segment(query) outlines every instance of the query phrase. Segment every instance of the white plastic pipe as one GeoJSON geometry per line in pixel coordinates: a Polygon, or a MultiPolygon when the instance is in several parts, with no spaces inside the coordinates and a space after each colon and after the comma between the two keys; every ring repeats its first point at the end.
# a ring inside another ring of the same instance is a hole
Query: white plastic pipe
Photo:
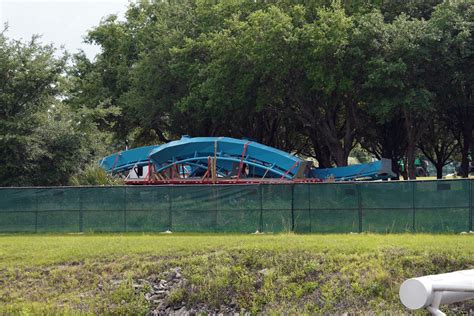
{"type": "Polygon", "coordinates": [[[464,270],[455,272],[435,275],[430,275],[406,280],[400,287],[399,295],[402,303],[409,309],[414,310],[423,308],[427,308],[433,315],[445,315],[439,309],[440,305],[464,301],[470,299],[474,299],[474,270],[464,270]]]}

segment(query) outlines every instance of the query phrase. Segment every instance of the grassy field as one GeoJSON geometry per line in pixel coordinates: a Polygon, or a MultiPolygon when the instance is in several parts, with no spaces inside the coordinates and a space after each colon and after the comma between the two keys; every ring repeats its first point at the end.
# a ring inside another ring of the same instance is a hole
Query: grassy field
{"type": "MultiPolygon", "coordinates": [[[[137,283],[164,279],[171,269],[180,269],[183,280],[171,289],[161,301],[172,310],[182,308],[188,311],[215,312],[285,313],[296,314],[301,313],[390,312],[401,313],[406,312],[399,302],[398,289],[402,281],[409,277],[470,268],[474,268],[474,235],[373,235],[369,234],[353,235],[260,235],[120,234],[87,235],[0,235],[0,314],[146,314],[155,306],[144,298],[150,289],[137,283]]],[[[466,312],[471,307],[467,304],[456,306],[458,313],[466,312]]]]}

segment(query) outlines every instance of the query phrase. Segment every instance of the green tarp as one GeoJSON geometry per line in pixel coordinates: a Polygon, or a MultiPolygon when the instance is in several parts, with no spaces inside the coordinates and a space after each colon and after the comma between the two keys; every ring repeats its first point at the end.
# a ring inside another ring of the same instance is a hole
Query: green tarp
{"type": "Polygon", "coordinates": [[[458,232],[472,230],[474,201],[474,180],[445,180],[441,181],[397,181],[340,183],[290,184],[233,185],[155,186],[73,187],[25,188],[0,188],[0,232],[119,232],[123,231],[158,232],[169,230],[176,232],[231,232],[250,233],[258,231],[267,232],[332,233],[367,232],[389,233],[410,232],[458,232]]]}

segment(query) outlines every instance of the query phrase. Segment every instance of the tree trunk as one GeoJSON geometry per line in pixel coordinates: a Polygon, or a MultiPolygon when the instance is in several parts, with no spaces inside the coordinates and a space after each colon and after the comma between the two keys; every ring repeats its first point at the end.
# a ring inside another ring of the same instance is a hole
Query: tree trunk
{"type": "Polygon", "coordinates": [[[415,146],[416,145],[411,142],[409,142],[407,149],[407,165],[406,167],[408,179],[416,179],[416,175],[415,158],[415,146]]]}
{"type": "Polygon", "coordinates": [[[399,180],[400,174],[400,168],[398,163],[398,159],[397,159],[393,157],[391,158],[392,166],[392,170],[395,174],[396,176],[391,178],[391,180],[399,180]]]}
{"type": "MultiPolygon", "coordinates": [[[[348,157],[350,152],[351,146],[346,144],[350,143],[348,141],[344,144],[333,135],[324,134],[324,130],[320,133],[323,134],[325,138],[325,146],[328,150],[335,164],[339,167],[348,166],[348,157]]],[[[352,138],[351,141],[352,143],[352,138]]]]}
{"type": "Polygon", "coordinates": [[[474,162],[474,136],[473,139],[471,141],[471,157],[473,160],[474,162]]]}
{"type": "Polygon", "coordinates": [[[472,135],[472,126],[469,126],[463,129],[463,141],[461,151],[461,160],[460,173],[461,177],[466,178],[468,177],[469,173],[469,151],[471,144],[473,136],[472,135]]]}
{"type": "Polygon", "coordinates": [[[461,151],[461,162],[459,174],[462,178],[468,178],[469,168],[468,149],[467,151],[464,145],[461,151]]]}
{"type": "Polygon", "coordinates": [[[348,156],[345,152],[344,148],[336,147],[334,146],[331,151],[332,151],[335,162],[337,166],[337,167],[341,167],[349,165],[348,164],[348,156]]]}
{"type": "Polygon", "coordinates": [[[405,158],[403,158],[403,162],[404,168],[401,172],[401,176],[402,176],[404,180],[408,180],[407,163],[407,159],[405,158]]]}
{"type": "Polygon", "coordinates": [[[440,163],[435,165],[437,175],[437,179],[442,179],[443,173],[443,163],[440,163]]]}
{"type": "Polygon", "coordinates": [[[409,110],[404,108],[403,111],[407,136],[407,151],[406,155],[407,161],[406,168],[408,179],[413,180],[411,179],[416,179],[415,154],[416,146],[417,142],[416,137],[416,132],[414,124],[415,119],[412,114],[409,110]]]}
{"type": "Polygon", "coordinates": [[[314,150],[316,159],[318,161],[319,167],[320,168],[328,168],[332,167],[331,164],[331,160],[330,153],[327,147],[322,145],[317,141],[316,137],[311,137],[311,141],[313,145],[314,150]]]}

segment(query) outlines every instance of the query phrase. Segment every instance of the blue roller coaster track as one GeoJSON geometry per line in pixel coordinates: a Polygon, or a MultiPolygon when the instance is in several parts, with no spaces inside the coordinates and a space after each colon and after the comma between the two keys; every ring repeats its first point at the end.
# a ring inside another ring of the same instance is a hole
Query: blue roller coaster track
{"type": "Polygon", "coordinates": [[[100,166],[110,173],[128,175],[125,180],[130,184],[143,184],[186,183],[190,184],[209,183],[256,183],[274,181],[312,182],[333,179],[337,181],[349,181],[359,179],[383,179],[393,176],[390,160],[384,159],[371,163],[338,168],[318,169],[312,168],[312,163],[283,151],[249,140],[224,137],[194,137],[184,136],[180,139],[162,145],[148,146],[118,152],[100,160],[100,166]],[[146,169],[146,172],[135,172],[139,169],[146,169]],[[130,171],[134,171],[135,177],[130,177],[130,171]]]}

